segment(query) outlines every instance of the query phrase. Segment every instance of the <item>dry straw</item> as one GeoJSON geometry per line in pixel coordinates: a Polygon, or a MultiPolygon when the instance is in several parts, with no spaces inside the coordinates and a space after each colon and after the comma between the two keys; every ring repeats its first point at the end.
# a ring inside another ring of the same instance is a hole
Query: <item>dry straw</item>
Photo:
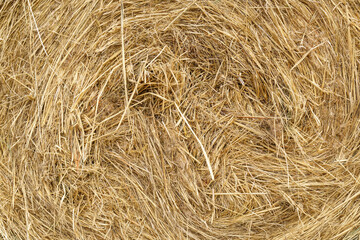
{"type": "Polygon", "coordinates": [[[197,0],[193,1],[133,0],[116,1],[112,0],[78,1],[4,0],[0,3],[0,239],[310,239],[358,239],[360,232],[360,78],[360,0],[322,0],[312,1],[286,0],[197,0]]]}

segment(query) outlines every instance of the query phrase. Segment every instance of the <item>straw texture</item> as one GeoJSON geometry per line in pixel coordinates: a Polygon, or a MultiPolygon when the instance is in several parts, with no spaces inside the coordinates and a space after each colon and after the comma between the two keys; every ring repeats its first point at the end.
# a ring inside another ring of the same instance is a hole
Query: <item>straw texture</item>
{"type": "Polygon", "coordinates": [[[358,239],[360,232],[360,78],[360,0],[324,0],[310,1],[288,0],[133,0],[57,1],[35,0],[2,0],[0,6],[0,239],[299,239],[358,239]]]}

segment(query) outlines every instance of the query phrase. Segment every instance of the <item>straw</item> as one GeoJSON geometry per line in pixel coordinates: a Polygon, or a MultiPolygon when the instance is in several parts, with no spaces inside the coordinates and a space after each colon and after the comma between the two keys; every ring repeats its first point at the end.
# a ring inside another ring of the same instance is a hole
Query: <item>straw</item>
{"type": "Polygon", "coordinates": [[[335,239],[357,240],[360,234],[359,182],[360,166],[360,87],[360,1],[323,0],[311,1],[286,0],[157,1],[153,0],[35,1],[0,1],[0,238],[7,239],[215,239],[335,239]]]}

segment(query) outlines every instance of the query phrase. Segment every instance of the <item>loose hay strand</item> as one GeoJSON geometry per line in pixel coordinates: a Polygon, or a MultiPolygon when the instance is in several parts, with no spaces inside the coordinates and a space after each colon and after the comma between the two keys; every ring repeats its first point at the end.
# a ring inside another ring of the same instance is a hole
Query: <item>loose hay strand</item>
{"type": "Polygon", "coordinates": [[[37,30],[38,37],[42,46],[43,49],[46,55],[48,56],[48,54],[45,47],[42,39],[41,36],[36,20],[34,15],[32,9],[31,5],[30,0],[27,0],[28,5],[31,16],[32,16],[33,22],[35,26],[36,32],[37,30]]]}
{"type": "Polygon", "coordinates": [[[127,84],[126,72],[125,57],[125,49],[124,32],[124,9],[123,0],[121,2],[121,44],[122,60],[123,74],[123,78],[125,91],[125,105],[128,105],[128,101],[127,84]]]}

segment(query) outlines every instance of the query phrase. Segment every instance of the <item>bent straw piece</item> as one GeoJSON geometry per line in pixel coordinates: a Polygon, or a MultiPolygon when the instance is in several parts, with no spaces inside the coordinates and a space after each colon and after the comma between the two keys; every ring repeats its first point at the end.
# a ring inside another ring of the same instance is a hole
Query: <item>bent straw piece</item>
{"type": "Polygon", "coordinates": [[[294,64],[294,65],[290,70],[290,72],[294,69],[308,56],[312,51],[326,43],[327,42],[323,42],[319,44],[318,45],[312,48],[307,52],[306,52],[300,60],[294,64]]]}
{"type": "Polygon", "coordinates": [[[210,161],[210,160],[203,145],[200,140],[195,133],[188,122],[186,118],[183,114],[180,109],[176,103],[174,103],[182,118],[185,122],[196,139],[200,146],[205,157],[206,161],[210,174],[212,180],[214,180],[214,176],[210,161]]]}

